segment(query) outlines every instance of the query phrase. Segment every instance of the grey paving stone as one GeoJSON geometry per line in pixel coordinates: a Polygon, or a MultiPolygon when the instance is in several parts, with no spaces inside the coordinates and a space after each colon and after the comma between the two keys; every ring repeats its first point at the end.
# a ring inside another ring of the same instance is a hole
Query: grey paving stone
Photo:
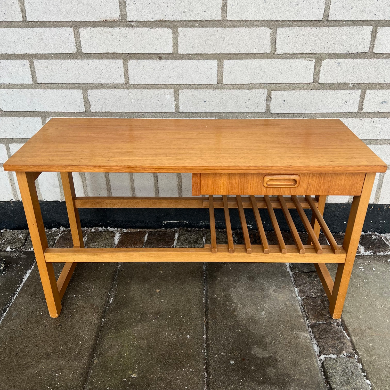
{"type": "MultiPolygon", "coordinates": [[[[227,234],[226,230],[222,229],[216,229],[216,238],[217,244],[226,244],[228,243],[227,234]]],[[[207,229],[205,237],[205,242],[206,244],[210,244],[211,242],[211,236],[210,231],[211,230],[207,229]]],[[[235,244],[243,244],[243,240],[242,242],[238,240],[237,241],[236,231],[233,232],[233,237],[235,241],[235,244]]]]}
{"type": "Polygon", "coordinates": [[[145,241],[146,231],[140,230],[142,231],[129,231],[121,233],[119,240],[116,246],[116,247],[121,248],[139,248],[143,247],[145,241]]]}
{"type": "Polygon", "coordinates": [[[390,288],[390,256],[358,256],[355,263],[343,313],[343,317],[356,348],[362,360],[365,369],[375,389],[387,389],[390,382],[390,353],[390,288]]]}
{"type": "Polygon", "coordinates": [[[310,272],[302,273],[298,272],[293,274],[295,286],[297,287],[300,297],[313,297],[322,296],[326,295],[321,282],[316,272],[310,272]]]}
{"type": "Polygon", "coordinates": [[[314,264],[310,263],[291,263],[290,266],[291,271],[294,273],[299,272],[303,273],[312,272],[316,272],[314,264]]]}
{"type": "Polygon", "coordinates": [[[383,239],[379,234],[369,233],[367,234],[362,234],[359,242],[362,248],[363,254],[368,255],[386,254],[390,254],[390,247],[383,239]]]}
{"type": "Polygon", "coordinates": [[[28,235],[28,231],[26,230],[4,230],[0,231],[0,251],[14,250],[21,249],[25,243],[28,235]]]}
{"type": "Polygon", "coordinates": [[[176,247],[189,248],[202,248],[204,245],[205,230],[187,229],[179,229],[178,233],[178,237],[176,245],[176,247]]]}
{"type": "Polygon", "coordinates": [[[337,355],[348,354],[353,355],[353,350],[351,342],[343,331],[340,325],[335,321],[324,323],[316,323],[311,325],[312,332],[315,339],[318,345],[320,351],[320,355],[337,355]]]}
{"type": "MultiPolygon", "coordinates": [[[[46,235],[49,247],[54,247],[55,244],[58,238],[61,234],[63,232],[59,229],[46,229],[46,235]]],[[[30,235],[28,232],[27,238],[24,244],[21,249],[25,251],[32,251],[33,249],[30,235]]]]}
{"type": "Polygon", "coordinates": [[[96,263],[98,264],[79,264],[64,296],[62,314],[56,319],[50,318],[47,310],[37,269],[33,270],[5,317],[0,327],[0,366],[8,368],[0,370],[0,390],[21,389],[26,390],[49,389],[64,389],[69,390],[82,389],[96,337],[101,322],[101,318],[116,265],[111,264],[96,263]]]}
{"type": "Polygon", "coordinates": [[[172,247],[174,246],[174,242],[176,231],[174,230],[153,230],[148,232],[148,236],[144,246],[147,248],[155,248],[172,247]]]}
{"type": "Polygon", "coordinates": [[[27,272],[32,266],[35,260],[34,254],[31,252],[0,252],[0,319],[11,302],[13,297],[27,272]]]}
{"type": "Polygon", "coordinates": [[[104,230],[100,231],[90,231],[86,234],[85,243],[85,247],[90,248],[114,248],[115,246],[115,240],[114,242],[116,232],[107,230],[104,230]]]}
{"type": "Polygon", "coordinates": [[[71,234],[70,229],[64,229],[60,234],[56,241],[54,245],[55,248],[69,248],[73,247],[72,235],[71,234]]]}
{"type": "Polygon", "coordinates": [[[370,390],[370,386],[365,379],[358,364],[354,358],[338,357],[336,358],[326,358],[323,363],[325,376],[329,383],[332,390],[370,390]]]}
{"type": "Polygon", "coordinates": [[[319,371],[316,356],[294,292],[290,277],[284,264],[264,264],[214,263],[208,265],[209,300],[208,305],[208,358],[209,390],[251,389],[324,389],[324,384],[319,371]]]}
{"type": "Polygon", "coordinates": [[[203,348],[203,333],[204,319],[202,265],[197,263],[137,264],[124,263],[119,270],[117,281],[116,294],[108,311],[98,343],[95,357],[86,389],[146,389],[150,390],[173,389],[204,389],[203,368],[204,361],[203,348]]]}
{"type": "Polygon", "coordinates": [[[312,323],[314,322],[318,322],[333,321],[329,311],[329,302],[327,296],[321,296],[319,297],[306,297],[302,299],[302,303],[305,311],[307,315],[308,321],[312,323]]]}

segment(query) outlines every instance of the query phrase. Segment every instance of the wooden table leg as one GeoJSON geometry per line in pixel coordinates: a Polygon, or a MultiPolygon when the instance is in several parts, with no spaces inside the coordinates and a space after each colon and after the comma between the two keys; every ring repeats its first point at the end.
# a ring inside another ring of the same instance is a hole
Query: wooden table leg
{"type": "Polygon", "coordinates": [[[44,253],[48,246],[47,239],[45,232],[39,203],[35,185],[35,179],[38,175],[36,173],[24,172],[16,172],[20,191],[26,216],[34,251],[41,280],[50,316],[55,319],[60,314],[61,308],[61,301],[54,272],[53,265],[45,261],[44,253]]]}
{"type": "Polygon", "coordinates": [[[352,270],[365,218],[375,177],[375,173],[367,173],[364,182],[361,195],[354,197],[352,204],[344,239],[343,246],[347,253],[345,263],[339,264],[336,275],[330,303],[330,310],[331,314],[334,319],[339,319],[341,316],[352,270]]]}
{"type": "MultiPolygon", "coordinates": [[[[76,196],[74,186],[72,173],[68,172],[62,172],[61,177],[65,199],[73,242],[73,247],[78,248],[83,248],[84,246],[81,227],[79,215],[78,210],[75,206],[75,198],[76,196]]],[[[73,263],[66,263],[58,279],[57,285],[61,299],[68,285],[73,273],[77,263],[75,262],[73,263]]]]}

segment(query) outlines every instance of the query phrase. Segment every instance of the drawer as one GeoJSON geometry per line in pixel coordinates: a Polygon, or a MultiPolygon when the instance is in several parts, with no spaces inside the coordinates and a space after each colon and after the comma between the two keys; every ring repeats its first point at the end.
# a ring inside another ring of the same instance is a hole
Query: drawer
{"type": "Polygon", "coordinates": [[[203,195],[348,195],[353,196],[361,194],[365,173],[315,173],[289,174],[282,174],[220,173],[192,174],[192,192],[194,196],[203,195]]]}

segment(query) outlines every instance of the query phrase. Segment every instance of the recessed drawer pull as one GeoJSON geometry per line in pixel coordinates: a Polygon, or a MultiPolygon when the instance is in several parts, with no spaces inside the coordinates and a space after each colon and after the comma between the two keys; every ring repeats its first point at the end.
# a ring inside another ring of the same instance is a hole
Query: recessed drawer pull
{"type": "Polygon", "coordinates": [[[263,181],[264,187],[283,188],[294,188],[299,186],[300,179],[300,175],[265,175],[263,181]]]}

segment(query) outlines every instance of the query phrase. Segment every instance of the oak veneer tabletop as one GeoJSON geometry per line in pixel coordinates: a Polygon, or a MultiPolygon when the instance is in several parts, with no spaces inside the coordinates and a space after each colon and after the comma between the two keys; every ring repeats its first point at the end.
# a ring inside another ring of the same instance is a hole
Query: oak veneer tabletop
{"type": "Polygon", "coordinates": [[[57,118],[51,120],[4,164],[4,170],[11,171],[42,172],[46,171],[65,172],[185,172],[199,173],[212,172],[250,173],[265,172],[282,173],[305,172],[386,172],[386,164],[377,156],[339,120],[329,119],[280,119],[261,120],[253,119],[241,120],[229,119],[225,120],[213,119],[120,119],[98,118],[57,118]]]}

